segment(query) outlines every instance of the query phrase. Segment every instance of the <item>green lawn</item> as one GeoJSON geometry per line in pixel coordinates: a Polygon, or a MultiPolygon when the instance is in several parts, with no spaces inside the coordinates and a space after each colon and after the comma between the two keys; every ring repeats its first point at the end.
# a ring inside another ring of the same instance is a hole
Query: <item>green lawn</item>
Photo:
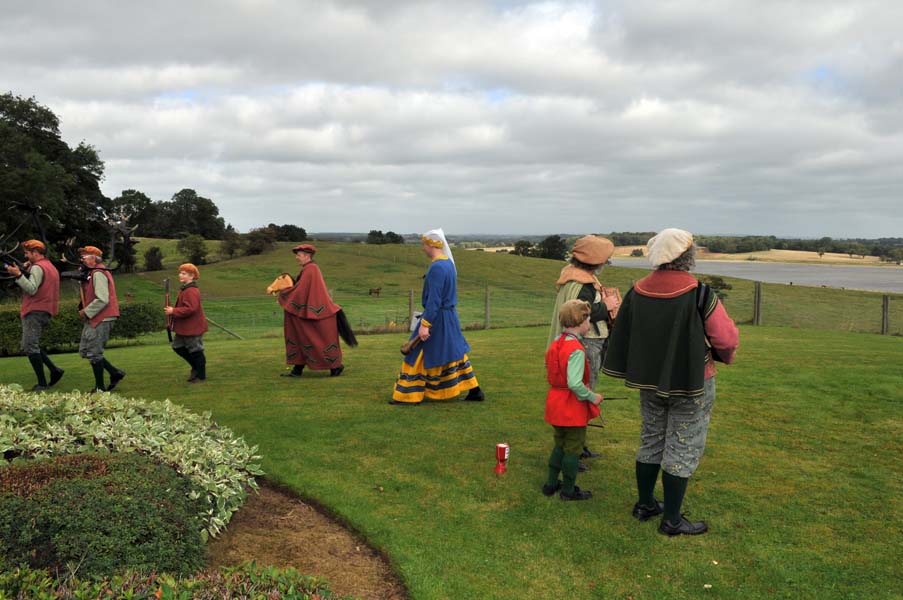
{"type": "MultiPolygon", "coordinates": [[[[900,368],[903,338],[834,331],[742,326],[737,365],[722,368],[706,455],[689,489],[684,509],[710,523],[711,532],[698,538],[668,539],[655,533],[656,523],[637,523],[629,515],[634,499],[633,464],[639,426],[636,393],[603,376],[598,387],[605,395],[631,396],[602,406],[609,426],[587,432],[592,446],[603,453],[577,481],[596,495],[589,502],[565,503],[539,493],[552,435],[542,419],[546,387],[542,364],[546,329],[541,327],[468,332],[475,370],[489,399],[484,403],[436,403],[398,408],[386,404],[400,361],[401,334],[362,337],[360,347],[346,352],[346,374],[337,379],[310,372],[298,380],[277,377],[283,371],[281,338],[263,337],[243,342],[209,336],[209,382],[196,387],[184,383],[188,368],[161,342],[108,350],[108,358],[128,372],[120,393],[150,399],[169,398],[197,411],[211,411],[215,418],[259,446],[269,476],[329,508],[389,556],[416,599],[625,598],[900,598],[903,515],[903,375],[900,368]],[[511,444],[509,472],[499,479],[493,475],[495,443],[511,444]]],[[[73,353],[55,357],[66,370],[62,390],[91,387],[90,368],[73,353]]],[[[0,381],[32,385],[32,374],[24,358],[0,358],[0,381]]]]}

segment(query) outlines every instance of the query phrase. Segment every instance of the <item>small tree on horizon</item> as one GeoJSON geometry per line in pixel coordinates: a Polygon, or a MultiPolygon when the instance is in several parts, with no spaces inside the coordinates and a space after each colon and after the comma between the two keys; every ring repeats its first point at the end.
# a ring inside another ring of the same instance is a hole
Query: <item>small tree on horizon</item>
{"type": "Polygon", "coordinates": [[[163,262],[162,264],[163,254],[161,250],[158,246],[152,246],[144,253],[145,269],[147,271],[156,271],[163,270],[163,262]]]}
{"type": "Polygon", "coordinates": [[[204,238],[197,234],[192,234],[180,240],[177,245],[177,249],[180,253],[187,261],[197,265],[205,264],[208,251],[204,238]]]}

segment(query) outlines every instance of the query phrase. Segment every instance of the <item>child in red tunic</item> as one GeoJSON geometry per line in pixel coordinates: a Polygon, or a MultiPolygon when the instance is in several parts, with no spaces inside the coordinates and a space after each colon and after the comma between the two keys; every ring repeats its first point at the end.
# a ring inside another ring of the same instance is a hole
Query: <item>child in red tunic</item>
{"type": "Polygon", "coordinates": [[[195,265],[187,263],[180,265],[178,275],[181,286],[175,305],[164,309],[168,319],[171,319],[171,328],[175,335],[172,342],[173,351],[183,358],[191,367],[188,383],[199,383],[206,380],[206,361],[202,336],[208,329],[206,317],[201,302],[201,297],[197,282],[199,271],[195,265]]]}
{"type": "Polygon", "coordinates": [[[550,386],[546,401],[545,421],[554,427],[554,447],[549,458],[548,480],[542,487],[543,494],[551,496],[558,490],[561,500],[588,500],[592,495],[590,491],[581,489],[575,485],[580,455],[584,446],[588,421],[599,415],[599,405],[603,398],[587,387],[590,376],[588,360],[581,339],[590,327],[590,307],[587,302],[575,299],[563,303],[559,310],[559,321],[563,330],[548,348],[545,357],[547,376],[550,386]]]}

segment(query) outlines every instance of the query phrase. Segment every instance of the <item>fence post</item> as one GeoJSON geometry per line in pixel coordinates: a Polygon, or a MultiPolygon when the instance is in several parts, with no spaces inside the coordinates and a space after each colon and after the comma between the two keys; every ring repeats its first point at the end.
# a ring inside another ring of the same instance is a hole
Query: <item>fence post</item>
{"type": "Polygon", "coordinates": [[[882,308],[882,314],[881,335],[889,335],[889,303],[890,297],[887,295],[883,295],[882,308]]]}
{"type": "Polygon", "coordinates": [[[486,288],[485,297],[484,325],[484,329],[490,329],[490,288],[487,284],[486,288]]]}
{"type": "Polygon", "coordinates": [[[762,297],[761,282],[757,281],[755,283],[754,301],[753,314],[753,325],[757,326],[761,325],[761,303],[762,297]]]}
{"type": "Polygon", "coordinates": [[[409,288],[408,307],[408,316],[409,324],[413,324],[414,304],[414,290],[409,288]]]}

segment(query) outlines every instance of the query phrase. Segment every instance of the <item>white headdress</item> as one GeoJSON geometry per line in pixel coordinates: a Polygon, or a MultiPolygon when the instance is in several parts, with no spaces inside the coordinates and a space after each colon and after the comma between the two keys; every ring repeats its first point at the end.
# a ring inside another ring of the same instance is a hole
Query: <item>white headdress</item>
{"type": "Polygon", "coordinates": [[[647,242],[647,255],[653,267],[672,262],[690,248],[694,241],[691,233],[684,230],[673,228],[669,228],[663,230],[647,242]]]}
{"type": "Polygon", "coordinates": [[[422,242],[432,247],[441,248],[446,256],[454,263],[454,260],[449,246],[442,228],[432,230],[428,231],[422,235],[422,242]]]}

